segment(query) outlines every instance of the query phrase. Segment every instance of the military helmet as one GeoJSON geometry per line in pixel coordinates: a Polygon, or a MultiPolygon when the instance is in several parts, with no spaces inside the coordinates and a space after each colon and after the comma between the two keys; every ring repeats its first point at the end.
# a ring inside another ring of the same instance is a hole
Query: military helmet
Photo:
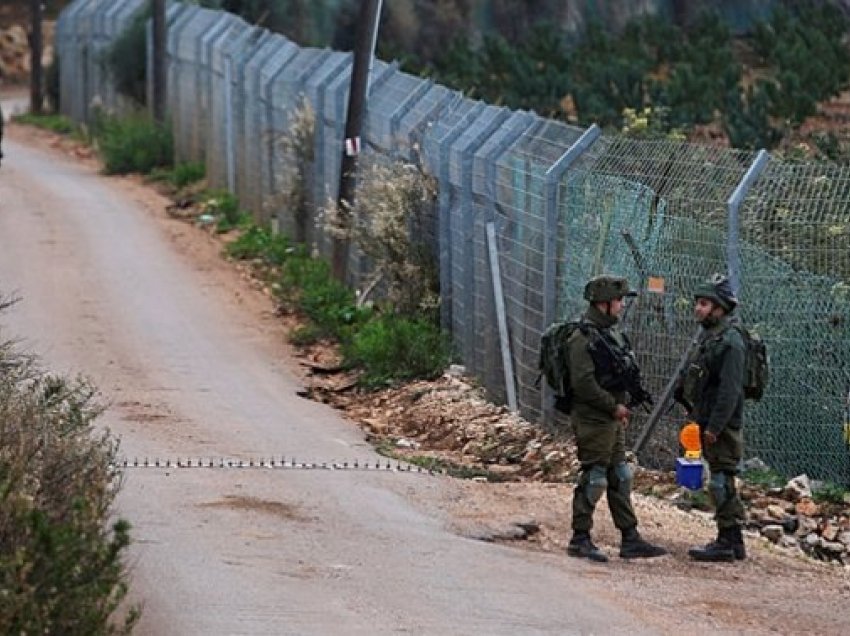
{"type": "Polygon", "coordinates": [[[705,298],[711,300],[720,306],[728,313],[735,309],[739,302],[733,292],[729,278],[722,274],[714,274],[711,278],[699,284],[694,291],[694,299],[705,298]]]}
{"type": "Polygon", "coordinates": [[[586,283],[584,291],[584,298],[591,303],[598,302],[609,302],[614,299],[621,298],[625,296],[637,296],[636,292],[629,289],[629,285],[627,279],[621,277],[609,275],[601,275],[593,278],[586,283]]]}

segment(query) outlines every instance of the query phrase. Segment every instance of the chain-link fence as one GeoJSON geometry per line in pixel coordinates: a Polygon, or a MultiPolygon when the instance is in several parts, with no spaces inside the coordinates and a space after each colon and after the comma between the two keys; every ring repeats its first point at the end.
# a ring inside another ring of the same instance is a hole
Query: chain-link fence
{"type": "MultiPolygon", "coordinates": [[[[399,71],[396,65],[375,62],[363,135],[364,153],[380,160],[414,162],[437,180],[439,192],[432,221],[423,224],[439,260],[443,320],[467,369],[479,376],[493,399],[515,405],[530,421],[543,421],[547,405],[536,384],[539,336],[550,320],[582,311],[582,284],[600,271],[626,275],[644,291],[624,317],[652,392],[659,394],[695,332],[689,291],[710,273],[729,269],[740,283],[742,318],[766,340],[771,356],[771,383],[763,401],[748,404],[746,415],[747,453],[788,474],[804,471],[817,478],[850,485],[850,455],[844,438],[850,377],[850,169],[820,164],[788,164],[753,153],[667,141],[651,141],[614,137],[470,100],[454,91],[399,71]]],[[[205,162],[211,186],[231,189],[260,221],[276,221],[281,230],[329,257],[331,245],[320,210],[338,191],[351,55],[303,47],[223,13],[175,3],[169,6],[168,101],[178,159],[205,162]],[[303,117],[304,103],[313,115],[310,152],[294,152],[297,145],[279,143],[303,117]],[[280,195],[296,173],[304,176],[306,205],[296,214],[280,195]]],[[[63,111],[82,122],[95,95],[111,110],[123,107],[98,57],[120,33],[145,0],[78,0],[61,15],[57,31],[63,111]]],[[[681,413],[665,413],[647,448],[646,457],[660,465],[672,466],[681,413]]],[[[369,274],[370,263],[353,249],[348,269],[355,286],[369,274]]],[[[641,431],[644,417],[638,417],[631,431],[641,431]]]]}

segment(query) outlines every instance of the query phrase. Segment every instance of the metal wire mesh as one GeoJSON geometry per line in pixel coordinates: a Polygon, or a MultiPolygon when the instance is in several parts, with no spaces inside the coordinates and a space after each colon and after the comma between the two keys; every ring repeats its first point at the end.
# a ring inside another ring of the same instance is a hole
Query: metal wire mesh
{"type": "Polygon", "coordinates": [[[744,205],[741,222],[743,257],[743,316],[771,345],[771,381],[767,397],[747,413],[751,452],[784,472],[805,471],[839,483],[847,483],[850,472],[850,455],[843,440],[846,411],[842,399],[850,390],[850,180],[850,168],[827,165],[790,165],[772,161],[744,205]]]}
{"type": "MultiPolygon", "coordinates": [[[[694,334],[690,290],[709,273],[728,269],[731,253],[740,254],[741,311],[745,322],[765,338],[772,357],[771,380],[766,397],[746,411],[747,451],[784,473],[804,471],[817,478],[850,484],[849,453],[842,436],[850,376],[850,170],[821,164],[788,165],[772,159],[745,196],[739,215],[731,214],[730,198],[757,157],[753,153],[667,141],[649,141],[607,136],[589,138],[588,131],[467,99],[455,91],[399,72],[395,65],[376,62],[361,143],[369,161],[411,161],[421,166],[439,184],[434,216],[417,229],[432,243],[439,262],[443,324],[451,333],[462,360],[495,400],[506,402],[512,382],[518,409],[532,421],[541,421],[546,405],[536,384],[539,338],[549,318],[573,316],[583,310],[582,289],[587,278],[604,271],[625,275],[645,292],[628,308],[624,321],[639,356],[650,391],[659,393],[694,334]],[[486,224],[494,223],[503,298],[495,299],[486,224]],[[510,351],[504,359],[497,324],[497,300],[503,301],[510,351]]],[[[204,160],[212,184],[233,189],[259,220],[276,219],[282,231],[328,254],[331,245],[319,211],[338,186],[351,55],[302,47],[224,14],[174,3],[169,11],[169,102],[178,159],[204,160]],[[305,100],[315,112],[312,152],[298,155],[291,144],[279,144],[305,100]],[[302,217],[279,196],[301,179],[309,195],[302,217]]],[[[63,112],[85,122],[92,96],[102,94],[118,109],[121,105],[109,78],[96,69],[93,54],[114,41],[143,0],[76,0],[61,16],[57,29],[63,112]]],[[[643,459],[667,467],[678,450],[676,434],[684,416],[675,410],[663,417],[643,459]]],[[[371,264],[354,249],[350,260],[352,283],[368,277],[371,264]]],[[[643,416],[638,416],[631,433],[641,430],[643,416]]]]}

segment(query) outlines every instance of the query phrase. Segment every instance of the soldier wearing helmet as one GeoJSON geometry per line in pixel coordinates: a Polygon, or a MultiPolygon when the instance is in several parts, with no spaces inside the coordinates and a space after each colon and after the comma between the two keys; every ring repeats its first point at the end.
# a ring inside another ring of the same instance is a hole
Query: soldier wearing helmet
{"type": "Polygon", "coordinates": [[[624,297],[635,295],[625,278],[603,274],[592,279],[585,286],[584,297],[590,305],[567,341],[570,384],[574,393],[571,419],[576,436],[578,455],[582,467],[580,479],[574,491],[572,521],[573,534],[567,549],[568,555],[603,562],[609,559],[592,541],[590,535],[595,507],[604,492],[615,525],[622,533],[620,556],[624,558],[656,557],[667,553],[665,549],[646,542],[637,531],[637,521],[631,501],[632,472],[625,460],[625,430],[630,414],[627,404],[627,394],[612,368],[616,367],[605,360],[605,356],[598,353],[600,347],[594,345],[597,339],[604,338],[610,343],[609,351],[619,351],[634,359],[628,340],[617,327],[624,297]]]}
{"type": "Polygon", "coordinates": [[[743,453],[742,429],[744,396],[745,343],[740,331],[734,328],[734,311],[738,304],[728,277],[716,273],[708,280],[698,285],[694,292],[694,317],[704,328],[697,347],[691,354],[674,392],[674,398],[682,404],[700,428],[704,456],[710,467],[709,493],[715,506],[718,534],[716,539],[704,546],[690,549],[689,556],[698,561],[733,561],[747,558],[742,533],[744,509],[736,488],[735,479],[743,453]]]}

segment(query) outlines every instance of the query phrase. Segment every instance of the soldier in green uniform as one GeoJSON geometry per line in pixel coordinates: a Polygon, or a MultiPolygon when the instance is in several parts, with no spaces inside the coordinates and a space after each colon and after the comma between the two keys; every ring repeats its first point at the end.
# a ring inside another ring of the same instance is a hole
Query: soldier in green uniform
{"type": "Polygon", "coordinates": [[[615,524],[622,534],[620,557],[625,558],[657,557],[668,553],[665,549],[646,542],[637,531],[637,521],[631,502],[632,472],[625,460],[625,429],[630,415],[627,393],[616,369],[635,363],[630,345],[617,326],[619,316],[623,308],[623,297],[635,295],[624,278],[604,275],[591,279],[585,286],[584,297],[589,303],[578,328],[573,331],[567,342],[571,386],[573,391],[572,421],[576,435],[578,456],[583,471],[574,492],[572,525],[573,535],[567,549],[568,555],[603,562],[609,559],[591,540],[594,509],[604,492],[615,524]],[[609,345],[599,346],[598,338],[604,338],[609,345]],[[610,359],[613,354],[623,356],[619,362],[610,359]]]}
{"type": "Polygon", "coordinates": [[[716,273],[711,279],[699,285],[694,292],[694,315],[704,328],[700,341],[690,357],[674,394],[700,428],[704,456],[710,467],[709,493],[715,506],[718,534],[716,539],[704,546],[689,549],[690,558],[701,561],[729,561],[746,559],[746,555],[742,532],[744,508],[736,489],[735,479],[743,453],[742,427],[744,396],[745,343],[739,330],[734,328],[734,311],[738,303],[727,277],[716,273]]]}

